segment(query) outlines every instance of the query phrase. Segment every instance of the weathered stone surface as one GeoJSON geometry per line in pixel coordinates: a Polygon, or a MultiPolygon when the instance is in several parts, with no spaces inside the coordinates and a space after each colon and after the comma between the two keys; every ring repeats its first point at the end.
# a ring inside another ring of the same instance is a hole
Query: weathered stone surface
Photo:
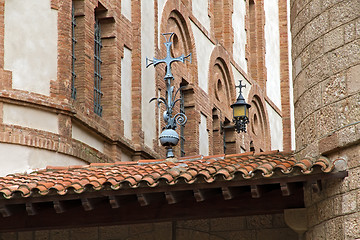
{"type": "Polygon", "coordinates": [[[331,76],[333,72],[332,72],[329,56],[330,58],[330,54],[325,54],[320,57],[311,63],[307,68],[305,80],[307,81],[303,83],[308,87],[308,88],[331,76]]]}
{"type": "Polygon", "coordinates": [[[339,122],[339,126],[346,126],[353,123],[359,121],[360,111],[360,94],[356,94],[339,102],[339,116],[338,114],[339,122]]]}
{"type": "Polygon", "coordinates": [[[359,17],[356,21],[356,25],[355,27],[356,29],[355,28],[356,34],[356,38],[360,38],[360,19],[359,17]]]}
{"type": "Polygon", "coordinates": [[[338,147],[339,145],[339,137],[337,132],[336,132],[334,133],[333,133],[324,137],[319,140],[319,153],[321,154],[325,154],[328,152],[332,151],[338,147]]]}
{"type": "Polygon", "coordinates": [[[287,226],[284,219],[284,214],[276,214],[272,215],[273,217],[273,226],[276,228],[282,228],[287,227],[287,226]]]}
{"type": "Polygon", "coordinates": [[[1,233],[0,236],[0,240],[17,240],[17,233],[13,232],[9,232],[7,233],[1,233]]]}
{"type": "Polygon", "coordinates": [[[330,29],[329,17],[329,13],[327,12],[323,12],[322,14],[313,19],[310,23],[305,26],[306,38],[305,45],[310,44],[308,43],[316,39],[325,33],[330,29]]]}
{"type": "Polygon", "coordinates": [[[360,238],[360,212],[356,212],[358,213],[351,214],[344,217],[345,221],[344,225],[345,233],[345,239],[355,239],[360,238]]]}
{"type": "Polygon", "coordinates": [[[308,5],[305,7],[308,8],[310,10],[309,17],[311,19],[312,19],[318,15],[322,12],[322,0],[314,0],[310,1],[308,5]]]}
{"type": "Polygon", "coordinates": [[[357,193],[355,189],[354,191],[352,191],[343,195],[342,198],[342,212],[343,214],[347,214],[355,212],[357,207],[356,198],[357,200],[357,193]]]}
{"type": "Polygon", "coordinates": [[[154,236],[156,236],[156,240],[161,239],[171,239],[172,237],[172,223],[170,222],[167,222],[163,223],[154,223],[154,232],[155,232],[154,236]]]}
{"type": "MultiPolygon", "coordinates": [[[[176,239],[179,240],[209,240],[210,238],[210,236],[208,232],[202,232],[190,229],[177,229],[176,234],[176,239]]],[[[222,238],[218,238],[217,239],[215,235],[213,239],[215,240],[219,240],[222,238]]]]}
{"type": "Polygon", "coordinates": [[[193,220],[181,221],[177,221],[177,223],[176,223],[178,228],[182,228],[198,230],[206,232],[210,231],[209,220],[205,219],[201,219],[199,220],[193,220]]]}
{"type": "Polygon", "coordinates": [[[128,229],[129,227],[126,225],[120,225],[118,226],[113,226],[99,227],[99,235],[101,240],[124,239],[125,239],[129,236],[128,229]]]}
{"type": "Polygon", "coordinates": [[[354,66],[349,69],[348,68],[347,77],[347,88],[348,94],[352,94],[360,91],[360,64],[355,66],[354,66]]]}
{"type": "Polygon", "coordinates": [[[318,137],[322,137],[328,134],[329,134],[337,128],[337,121],[339,109],[339,107],[337,103],[333,103],[335,104],[328,105],[322,108],[318,111],[317,112],[316,119],[318,127],[318,137]]]}
{"type": "MultiPolygon", "coordinates": [[[[331,64],[331,68],[334,73],[336,73],[348,68],[350,66],[355,65],[360,63],[360,40],[356,40],[352,42],[334,50],[334,51],[330,52],[328,61],[326,62],[331,64]]],[[[327,65],[329,64],[325,64],[323,65],[327,65]]]]}
{"type": "Polygon", "coordinates": [[[351,41],[355,40],[356,36],[356,32],[355,25],[356,25],[355,21],[349,23],[344,26],[344,37],[345,43],[347,43],[351,41]]]}
{"type": "Polygon", "coordinates": [[[301,65],[304,67],[308,65],[310,61],[310,48],[308,47],[306,47],[302,53],[301,56],[301,65]]]}
{"type": "Polygon", "coordinates": [[[69,230],[65,230],[60,229],[56,230],[51,230],[50,232],[50,236],[51,240],[66,240],[70,239],[70,232],[69,230]]]}
{"type": "Polygon", "coordinates": [[[323,83],[322,81],[322,100],[324,105],[326,105],[333,102],[343,98],[346,96],[346,81],[345,74],[343,73],[339,73],[339,74],[332,76],[324,81],[323,83]]]}
{"type": "MultiPolygon", "coordinates": [[[[338,146],[341,147],[356,143],[360,138],[360,125],[358,124],[356,125],[351,125],[349,126],[339,130],[338,133],[338,146]]],[[[352,166],[353,161],[350,161],[349,168],[354,167],[352,166]]]]}
{"type": "Polygon", "coordinates": [[[134,233],[132,232],[141,233],[152,232],[153,230],[153,225],[151,224],[132,224],[134,225],[129,225],[128,230],[129,234],[134,233]]]}
{"type": "Polygon", "coordinates": [[[301,94],[303,94],[304,93],[306,89],[306,85],[304,84],[306,81],[306,69],[302,71],[301,71],[299,75],[296,78],[294,82],[294,100],[296,101],[300,98],[301,94]]]}
{"type": "MultiPolygon", "coordinates": [[[[272,229],[262,229],[257,232],[257,239],[260,240],[275,240],[284,239],[291,240],[295,240],[299,239],[298,236],[299,235],[290,229],[276,229],[276,231],[275,231],[272,229]]],[[[236,238],[231,238],[234,239],[238,239],[236,238]]]]}
{"type": "Polygon", "coordinates": [[[326,231],[325,224],[321,224],[317,226],[313,229],[313,239],[320,240],[326,240],[326,231]]]}
{"type": "Polygon", "coordinates": [[[217,231],[236,230],[242,230],[246,229],[246,218],[244,217],[233,217],[229,218],[222,218],[210,219],[210,231],[217,231]]]}
{"type": "Polygon", "coordinates": [[[24,232],[18,232],[18,238],[16,239],[21,240],[33,240],[34,233],[31,231],[28,231],[24,232]]]}
{"type": "Polygon", "coordinates": [[[359,184],[360,182],[360,167],[358,167],[349,170],[349,190],[356,190],[360,188],[359,184]]]}
{"type": "Polygon", "coordinates": [[[359,16],[360,8],[360,1],[356,0],[346,0],[337,4],[332,8],[328,11],[330,11],[330,19],[331,27],[334,28],[342,24],[350,21],[354,19],[359,16]]]}
{"type": "Polygon", "coordinates": [[[344,43],[344,31],[343,27],[339,27],[329,32],[324,35],[324,52],[327,52],[331,50],[339,47],[343,45],[344,43]]]}
{"type": "Polygon", "coordinates": [[[331,239],[342,240],[344,239],[344,230],[343,221],[343,217],[338,217],[330,220],[325,223],[326,227],[326,233],[327,239],[331,239]]]}
{"type": "Polygon", "coordinates": [[[326,199],[318,203],[318,207],[317,212],[319,215],[319,220],[320,222],[325,221],[331,218],[334,214],[334,198],[330,198],[332,199],[326,199]]]}
{"type": "Polygon", "coordinates": [[[310,53],[311,61],[315,60],[317,58],[323,54],[324,52],[324,37],[322,36],[320,37],[314,41],[309,45],[310,47],[310,53]]]}
{"type": "Polygon", "coordinates": [[[256,229],[271,228],[272,226],[272,215],[256,215],[252,216],[247,216],[246,218],[247,224],[247,228],[250,229],[256,229]]]}
{"type": "Polygon", "coordinates": [[[308,145],[307,145],[297,153],[298,158],[314,158],[319,157],[318,144],[318,142],[316,141],[312,143],[308,145]]]}
{"type": "MultiPolygon", "coordinates": [[[[246,240],[255,240],[259,239],[255,236],[257,236],[257,232],[254,230],[245,230],[247,231],[230,232],[232,231],[214,232],[213,232],[210,236],[209,240],[220,240],[227,239],[246,240]]],[[[275,231],[277,230],[272,230],[275,231]]]]}
{"type": "Polygon", "coordinates": [[[329,9],[328,8],[333,6],[334,4],[338,2],[338,0],[323,0],[322,4],[323,10],[329,9]]]}
{"type": "Polygon", "coordinates": [[[81,240],[85,239],[90,240],[98,240],[99,236],[98,235],[98,227],[92,227],[88,228],[81,228],[71,229],[70,232],[71,240],[81,240]]]}
{"type": "Polygon", "coordinates": [[[50,231],[46,230],[42,231],[35,231],[34,234],[34,239],[37,240],[50,240],[50,231]]]}

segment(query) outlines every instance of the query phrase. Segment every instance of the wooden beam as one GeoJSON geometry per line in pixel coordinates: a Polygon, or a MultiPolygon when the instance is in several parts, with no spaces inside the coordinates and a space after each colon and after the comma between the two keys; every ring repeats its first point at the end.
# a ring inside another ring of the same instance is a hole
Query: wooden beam
{"type": "Polygon", "coordinates": [[[35,203],[29,202],[25,204],[27,213],[28,213],[28,215],[32,216],[37,214],[37,211],[34,204],[35,203]]]}
{"type": "Polygon", "coordinates": [[[54,205],[55,212],[59,214],[60,213],[64,213],[66,210],[64,205],[62,201],[56,200],[58,201],[53,201],[53,205],[54,205]]]}
{"type": "Polygon", "coordinates": [[[82,205],[85,211],[90,211],[94,209],[94,205],[91,199],[87,198],[83,198],[81,199],[82,205]]]}
{"type": "Polygon", "coordinates": [[[150,201],[151,203],[149,196],[148,198],[148,194],[137,194],[137,198],[140,205],[141,206],[146,206],[150,205],[150,201]]]}
{"type": "Polygon", "coordinates": [[[197,202],[201,202],[206,200],[210,198],[213,198],[217,193],[216,189],[194,189],[193,192],[195,198],[197,202]]]}
{"type": "Polygon", "coordinates": [[[295,188],[294,184],[290,183],[286,183],[286,182],[284,183],[280,183],[280,186],[282,193],[283,196],[291,196],[289,195],[293,194],[294,186],[295,188]]]}
{"type": "Polygon", "coordinates": [[[112,208],[119,208],[120,206],[120,202],[118,198],[116,196],[112,195],[113,196],[109,196],[109,201],[112,208]]]}
{"type": "Polygon", "coordinates": [[[170,204],[174,204],[182,201],[184,198],[185,193],[182,191],[166,191],[168,192],[164,192],[166,199],[169,205],[170,204]]]}
{"type": "Polygon", "coordinates": [[[10,217],[12,214],[12,210],[11,212],[10,208],[5,205],[1,205],[0,207],[0,211],[3,217],[10,217]]]}
{"type": "Polygon", "coordinates": [[[251,194],[252,198],[260,198],[262,194],[263,190],[263,187],[260,185],[251,185],[251,194]]]}
{"type": "Polygon", "coordinates": [[[0,216],[0,232],[7,231],[30,231],[38,229],[47,229],[77,227],[98,226],[159,222],[163,221],[229,217],[253,215],[256,214],[265,214],[282,213],[284,209],[303,208],[304,204],[303,187],[295,188],[294,194],[287,197],[282,196],[279,184],[274,184],[269,191],[264,192],[261,198],[252,198],[249,193],[250,188],[239,197],[225,201],[219,188],[213,196],[205,201],[197,202],[193,196],[192,190],[187,193],[190,197],[186,197],[180,202],[176,204],[168,204],[164,196],[164,192],[155,198],[153,203],[146,207],[141,207],[137,201],[136,195],[131,195],[124,199],[120,198],[122,205],[118,208],[113,209],[109,205],[109,198],[105,196],[93,200],[98,203],[92,211],[84,211],[81,200],[76,200],[64,201],[67,211],[61,214],[55,213],[52,202],[40,203],[35,206],[40,209],[37,215],[29,217],[23,205],[8,206],[13,213],[12,216],[4,218],[0,216]]]}
{"type": "Polygon", "coordinates": [[[228,187],[222,187],[222,193],[225,200],[229,200],[234,198],[234,194],[233,190],[228,187]]]}

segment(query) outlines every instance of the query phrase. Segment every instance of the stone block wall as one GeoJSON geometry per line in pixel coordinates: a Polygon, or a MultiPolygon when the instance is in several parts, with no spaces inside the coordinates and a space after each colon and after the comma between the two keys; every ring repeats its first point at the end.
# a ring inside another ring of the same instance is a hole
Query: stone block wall
{"type": "Polygon", "coordinates": [[[32,231],[13,233],[0,233],[0,240],[81,240],[134,240],[138,239],[147,240],[222,240],[226,239],[247,240],[279,240],[283,239],[290,240],[297,240],[299,236],[285,225],[283,214],[274,214],[272,215],[259,215],[242,217],[220,218],[212,219],[192,220],[171,222],[128,225],[80,228],[72,229],[50,230],[32,231]]]}
{"type": "Polygon", "coordinates": [[[294,86],[295,120],[297,153],[299,157],[314,157],[323,155],[333,160],[341,158],[347,161],[347,168],[349,176],[342,180],[329,180],[322,183],[322,192],[313,194],[310,188],[305,187],[305,203],[308,210],[308,225],[309,229],[306,235],[306,239],[360,239],[360,183],[360,144],[360,12],[360,2],[356,0],[307,0],[297,1],[291,0],[291,9],[292,53],[294,86]]]}

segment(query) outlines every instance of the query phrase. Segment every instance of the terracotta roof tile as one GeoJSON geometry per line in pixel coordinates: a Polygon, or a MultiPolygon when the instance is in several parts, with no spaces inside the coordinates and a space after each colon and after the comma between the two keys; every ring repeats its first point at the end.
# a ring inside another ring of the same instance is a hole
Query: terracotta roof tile
{"type": "Polygon", "coordinates": [[[169,185],[175,185],[181,180],[188,184],[192,184],[198,181],[204,181],[210,183],[220,180],[232,181],[235,178],[251,179],[255,176],[266,178],[273,177],[276,170],[276,176],[281,175],[287,176],[295,172],[302,174],[309,174],[313,172],[314,168],[319,169],[324,173],[331,172],[334,168],[334,164],[324,157],[317,159],[302,159],[297,161],[292,154],[275,151],[263,153],[245,153],[229,155],[220,155],[204,157],[200,156],[181,158],[174,162],[162,160],[141,160],[137,162],[95,163],[85,166],[76,166],[64,167],[50,166],[45,169],[42,169],[29,174],[13,174],[0,178],[0,195],[7,199],[12,198],[18,191],[22,197],[29,197],[34,193],[38,193],[41,195],[47,195],[52,188],[58,195],[64,195],[71,189],[76,193],[81,193],[87,191],[90,187],[94,190],[100,190],[104,188],[105,184],[109,185],[112,190],[120,190],[125,187],[136,188],[143,184],[143,183],[150,187],[156,187],[162,182],[169,185]]]}

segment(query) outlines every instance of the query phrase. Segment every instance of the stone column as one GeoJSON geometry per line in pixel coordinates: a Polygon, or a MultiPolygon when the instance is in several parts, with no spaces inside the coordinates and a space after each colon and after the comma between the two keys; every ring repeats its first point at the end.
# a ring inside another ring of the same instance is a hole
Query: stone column
{"type": "Polygon", "coordinates": [[[360,0],[291,0],[291,20],[293,73],[295,116],[296,138],[296,149],[298,157],[315,157],[321,155],[328,157],[332,160],[343,159],[347,162],[348,178],[323,182],[322,191],[318,193],[312,193],[310,187],[305,187],[305,202],[308,218],[308,230],[306,234],[306,239],[360,239],[360,112],[360,0]]]}

